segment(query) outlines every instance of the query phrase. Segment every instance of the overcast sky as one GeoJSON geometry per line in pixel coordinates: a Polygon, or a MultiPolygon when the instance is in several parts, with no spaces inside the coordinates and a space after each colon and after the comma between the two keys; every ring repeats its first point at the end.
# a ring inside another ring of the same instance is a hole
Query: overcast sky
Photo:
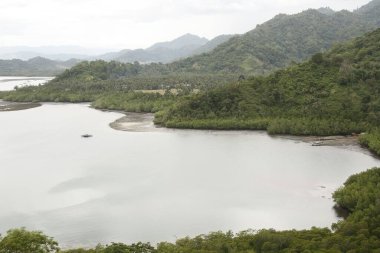
{"type": "Polygon", "coordinates": [[[145,48],[156,42],[170,40],[186,33],[192,33],[208,38],[223,34],[244,33],[279,13],[295,13],[309,8],[330,7],[335,10],[347,9],[353,10],[369,2],[369,0],[233,0],[0,0],[0,47],[9,46],[77,45],[85,47],[118,49],[125,48],[145,48]]]}

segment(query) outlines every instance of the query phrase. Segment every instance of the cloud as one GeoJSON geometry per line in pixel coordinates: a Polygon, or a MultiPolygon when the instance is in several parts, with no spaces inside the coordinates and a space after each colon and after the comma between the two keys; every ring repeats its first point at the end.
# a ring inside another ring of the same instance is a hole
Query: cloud
{"type": "Polygon", "coordinates": [[[102,0],[0,0],[0,46],[31,45],[29,46],[70,44],[91,47],[108,47],[129,48],[146,47],[158,41],[169,40],[188,32],[211,38],[220,34],[242,33],[254,28],[256,24],[264,22],[279,13],[294,13],[310,8],[329,6],[335,9],[354,9],[368,2],[370,0],[338,0],[334,1],[320,0],[183,0],[110,0],[106,1],[102,0]]]}

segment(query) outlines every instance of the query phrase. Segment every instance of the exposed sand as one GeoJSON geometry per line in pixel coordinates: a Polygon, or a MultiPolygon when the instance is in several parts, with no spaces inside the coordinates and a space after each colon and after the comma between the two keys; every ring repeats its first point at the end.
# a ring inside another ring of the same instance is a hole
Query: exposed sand
{"type": "MultiPolygon", "coordinates": [[[[125,116],[109,124],[115,130],[127,131],[140,132],[146,132],[159,131],[163,129],[154,125],[153,121],[154,117],[154,114],[148,113],[125,113],[125,116]]],[[[359,136],[327,136],[323,137],[315,136],[302,136],[280,135],[276,135],[272,138],[280,138],[292,140],[296,142],[305,142],[311,145],[316,146],[333,146],[344,147],[352,149],[360,149],[359,140],[359,136]]]]}
{"type": "Polygon", "coordinates": [[[131,113],[127,112],[124,117],[121,118],[111,123],[110,122],[110,127],[116,130],[135,132],[149,132],[158,131],[161,129],[153,124],[154,114],[150,113],[131,113]]]}
{"type": "Polygon", "coordinates": [[[41,106],[41,104],[39,103],[20,103],[4,101],[0,100],[0,112],[5,111],[15,111],[29,109],[41,106]]]}

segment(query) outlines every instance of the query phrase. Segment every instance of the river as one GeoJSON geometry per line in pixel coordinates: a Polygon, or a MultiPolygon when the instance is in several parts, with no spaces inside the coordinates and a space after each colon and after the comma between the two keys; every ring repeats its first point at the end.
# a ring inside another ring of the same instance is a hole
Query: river
{"type": "Polygon", "coordinates": [[[48,81],[53,79],[53,77],[32,77],[12,76],[0,76],[0,91],[14,90],[15,86],[21,87],[26,86],[34,86],[42,84],[44,84],[48,81]]]}
{"type": "Polygon", "coordinates": [[[41,230],[57,239],[63,247],[80,246],[92,246],[98,243],[149,241],[153,243],[160,241],[173,241],[177,238],[220,230],[240,231],[248,228],[305,229],[312,226],[327,227],[338,220],[332,208],[331,193],[344,183],[348,176],[374,166],[380,166],[380,162],[359,147],[315,147],[307,143],[268,135],[264,132],[238,131],[200,131],[157,129],[152,126],[142,131],[116,131],[108,125],[124,115],[116,112],[104,112],[93,109],[86,104],[46,104],[32,109],[0,113],[0,197],[2,201],[0,212],[0,232],[4,233],[7,229],[24,226],[30,229],[41,230]],[[93,138],[82,138],[82,134],[92,134],[93,138]]]}
{"type": "MultiPolygon", "coordinates": [[[[313,147],[308,143],[287,138],[269,136],[264,132],[238,131],[206,131],[172,130],[153,127],[151,115],[125,114],[93,110],[88,104],[48,104],[24,111],[0,112],[0,197],[2,201],[0,212],[0,232],[4,233],[7,229],[24,226],[28,228],[41,230],[57,239],[63,247],[82,246],[92,246],[98,243],[149,241],[174,241],[177,237],[190,236],[217,230],[229,230],[238,231],[251,228],[304,229],[313,226],[327,227],[338,220],[333,211],[331,193],[343,183],[348,176],[374,166],[380,166],[380,162],[358,146],[332,147],[313,147]],[[82,134],[92,134],[92,138],[81,138],[82,134]],[[122,128],[128,131],[116,131],[109,126],[118,129],[122,128]]],[[[52,78],[0,77],[0,90],[11,90],[15,86],[43,84],[52,78]]]]}

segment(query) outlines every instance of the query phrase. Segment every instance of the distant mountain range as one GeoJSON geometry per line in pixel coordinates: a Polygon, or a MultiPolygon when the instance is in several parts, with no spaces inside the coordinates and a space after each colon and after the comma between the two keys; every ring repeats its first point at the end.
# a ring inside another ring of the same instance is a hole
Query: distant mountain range
{"type": "Polygon", "coordinates": [[[103,54],[110,51],[110,49],[90,49],[77,46],[43,46],[39,47],[19,46],[13,47],[0,47],[0,59],[6,60],[17,59],[26,61],[32,58],[39,57],[47,58],[51,60],[62,61],[66,61],[74,58],[77,59],[88,59],[92,56],[96,55],[103,54]]]}
{"type": "Polygon", "coordinates": [[[34,47],[25,47],[21,46],[15,47],[0,47],[0,59],[6,60],[19,59],[25,61],[36,57],[40,57],[56,61],[65,61],[73,59],[84,60],[96,60],[98,59],[108,61],[114,60],[122,62],[133,62],[137,61],[141,63],[146,63],[159,62],[166,63],[196,54],[210,51],[220,44],[233,37],[233,35],[223,35],[211,40],[190,34],[186,34],[171,41],[157,43],[146,49],[138,49],[134,50],[126,49],[115,52],[109,52],[109,50],[101,49],[90,49],[74,46],[56,46],[34,47]]]}
{"type": "Polygon", "coordinates": [[[121,50],[123,51],[109,53],[95,57],[93,59],[107,60],[105,61],[114,60],[126,63],[131,63],[136,61],[142,63],[167,63],[193,55],[213,50],[214,48],[230,39],[234,35],[225,35],[219,36],[211,40],[190,34],[186,34],[171,41],[157,43],[146,49],[126,50],[121,50]]]}
{"type": "Polygon", "coordinates": [[[55,61],[48,59],[40,57],[36,57],[26,61],[18,60],[20,59],[6,60],[0,60],[0,76],[53,76],[57,75],[61,73],[66,69],[70,68],[77,64],[80,61],[74,59],[66,61],[55,61]]]}
{"type": "Polygon", "coordinates": [[[117,61],[128,63],[136,62],[143,63],[166,63],[193,55],[211,51],[219,45],[233,37],[233,35],[222,35],[211,40],[190,34],[186,34],[171,41],[157,43],[146,49],[131,50],[127,49],[95,56],[90,56],[98,50],[89,50],[79,47],[64,46],[58,47],[6,47],[0,48],[0,65],[0,75],[33,75],[31,76],[41,75],[48,76],[60,74],[66,69],[71,67],[83,60],[94,60],[117,61]]]}
{"type": "MultiPolygon", "coordinates": [[[[89,60],[101,59],[107,61],[113,60],[128,63],[136,62],[145,63],[153,63],[160,62],[169,64],[159,66],[145,67],[140,70],[142,74],[157,73],[198,73],[202,74],[231,73],[255,75],[266,74],[294,63],[304,61],[314,54],[328,50],[335,44],[348,40],[380,27],[380,0],[374,0],[366,5],[352,12],[344,10],[336,12],[329,8],[311,9],[292,15],[280,14],[242,35],[223,35],[210,40],[195,35],[187,34],[168,42],[157,43],[147,49],[125,50],[98,55],[89,58],[89,60]]],[[[58,73],[67,65],[56,61],[53,66],[59,66],[54,70],[58,73]]],[[[12,73],[10,66],[7,72],[12,73]]],[[[11,66],[19,66],[11,62],[11,66]]]]}

